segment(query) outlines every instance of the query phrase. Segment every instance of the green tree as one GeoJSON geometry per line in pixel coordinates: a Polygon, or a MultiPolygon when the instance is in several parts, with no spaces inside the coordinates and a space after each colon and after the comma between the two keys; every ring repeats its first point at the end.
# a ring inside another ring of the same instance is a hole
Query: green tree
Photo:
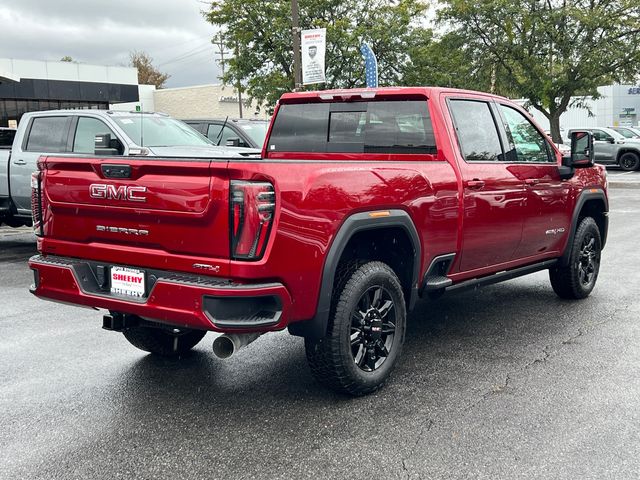
{"type": "Polygon", "coordinates": [[[74,60],[71,56],[65,55],[59,60],[62,62],[70,62],[70,63],[74,62],[74,60]]]}
{"type": "Polygon", "coordinates": [[[614,82],[627,82],[635,79],[640,63],[640,0],[447,0],[442,0],[441,18],[449,22],[453,32],[465,39],[469,49],[484,52],[481,59],[493,61],[505,74],[500,76],[506,90],[527,99],[530,104],[544,114],[550,122],[553,141],[560,142],[559,118],[571,104],[573,95],[598,95],[597,87],[614,82]]]}
{"type": "MultiPolygon", "coordinates": [[[[425,10],[425,5],[419,0],[401,0],[394,2],[383,0],[300,0],[300,25],[302,29],[317,28],[327,28],[326,76],[327,81],[322,88],[350,88],[364,85],[364,66],[359,50],[362,41],[367,41],[377,55],[380,85],[402,85],[406,66],[410,61],[408,53],[415,31],[420,29],[417,25],[425,10]]],[[[214,0],[206,17],[210,23],[223,29],[226,49],[239,52],[227,62],[223,82],[236,85],[239,79],[252,97],[272,107],[281,94],[294,88],[291,15],[291,5],[289,0],[214,0]]]]}
{"type": "Polygon", "coordinates": [[[158,70],[153,64],[153,59],[145,52],[134,51],[130,53],[130,66],[137,68],[138,72],[138,80],[139,84],[150,85],[154,85],[159,89],[163,88],[166,82],[171,76],[158,70]]]}
{"type": "Polygon", "coordinates": [[[483,55],[482,49],[462,35],[454,31],[448,31],[436,38],[431,30],[416,30],[408,52],[410,62],[405,65],[403,76],[403,83],[407,85],[419,85],[440,86],[491,92],[506,96],[512,95],[509,86],[504,80],[506,73],[502,67],[491,59],[483,55]]]}

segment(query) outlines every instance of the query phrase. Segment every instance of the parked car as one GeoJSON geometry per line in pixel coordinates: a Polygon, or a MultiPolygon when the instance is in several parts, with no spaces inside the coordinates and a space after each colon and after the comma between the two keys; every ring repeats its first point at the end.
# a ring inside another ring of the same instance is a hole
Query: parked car
{"type": "Polygon", "coordinates": [[[625,138],[634,139],[640,139],[640,128],[626,127],[607,127],[619,133],[625,137],[625,138]]]}
{"type": "MultiPolygon", "coordinates": [[[[623,170],[627,171],[638,170],[640,167],[640,139],[625,138],[623,135],[612,129],[604,127],[599,127],[595,128],[587,128],[593,135],[594,142],[595,162],[607,165],[619,165],[623,170]]],[[[569,130],[570,133],[575,130],[569,130]]]]}
{"type": "Polygon", "coordinates": [[[268,120],[254,119],[191,119],[183,121],[204,135],[217,145],[250,148],[262,148],[269,124],[268,120]]]}
{"type": "Polygon", "coordinates": [[[419,297],[432,297],[548,269],[552,288],[563,299],[584,299],[595,287],[609,223],[605,167],[593,163],[592,133],[585,131],[572,132],[572,156],[564,159],[523,108],[507,99],[487,94],[452,89],[407,87],[288,93],[280,99],[260,161],[232,157],[226,162],[169,159],[43,156],[33,177],[34,225],[40,253],[28,261],[35,277],[31,291],[40,298],[106,310],[102,328],[119,332],[135,347],[159,355],[178,357],[192,348],[210,331],[224,333],[213,341],[214,354],[224,359],[265,333],[284,329],[303,337],[310,369],[320,382],[338,391],[360,396],[380,388],[399,359],[407,330],[406,319],[419,297]]]}
{"type": "Polygon", "coordinates": [[[94,156],[124,156],[205,157],[209,158],[259,154],[259,150],[216,146],[205,137],[186,124],[163,114],[153,113],[122,112],[98,110],[55,110],[27,113],[22,118],[11,149],[0,149],[0,222],[12,226],[31,225],[31,173],[36,170],[37,159],[42,155],[62,153],[66,155],[81,157],[94,156]]]}

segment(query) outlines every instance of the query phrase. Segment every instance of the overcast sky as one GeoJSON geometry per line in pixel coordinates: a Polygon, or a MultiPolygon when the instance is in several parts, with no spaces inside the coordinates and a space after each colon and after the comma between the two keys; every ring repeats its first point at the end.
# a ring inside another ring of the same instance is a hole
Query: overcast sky
{"type": "Polygon", "coordinates": [[[129,52],[133,50],[145,51],[153,57],[155,65],[172,76],[167,83],[168,87],[188,86],[218,82],[219,69],[214,60],[214,46],[209,42],[216,29],[202,17],[201,11],[208,8],[206,2],[197,0],[0,0],[0,58],[11,58],[41,60],[58,60],[67,54],[78,62],[105,65],[119,65],[128,64],[129,52]]]}

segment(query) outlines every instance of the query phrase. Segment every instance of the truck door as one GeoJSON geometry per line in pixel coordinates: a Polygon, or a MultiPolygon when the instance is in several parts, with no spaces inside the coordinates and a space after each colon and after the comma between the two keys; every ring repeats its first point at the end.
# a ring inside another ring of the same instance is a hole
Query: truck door
{"type": "Polygon", "coordinates": [[[604,131],[597,129],[592,129],[594,140],[594,161],[601,163],[615,163],[618,147],[615,143],[615,139],[604,131]]]}
{"type": "Polygon", "coordinates": [[[569,230],[571,218],[569,203],[571,185],[560,178],[558,163],[555,153],[544,135],[538,130],[524,113],[511,106],[498,103],[498,108],[504,125],[507,138],[507,150],[506,159],[511,165],[511,171],[525,183],[526,203],[522,240],[515,256],[519,258],[532,257],[560,249],[569,230]]]}
{"type": "Polygon", "coordinates": [[[526,195],[524,181],[513,172],[510,164],[504,161],[503,137],[499,134],[497,113],[491,101],[479,99],[475,98],[449,98],[447,103],[452,117],[458,144],[457,155],[462,177],[464,210],[462,234],[462,250],[459,271],[467,271],[491,267],[512,260],[520,243],[526,204],[526,195]]]}
{"type": "Polygon", "coordinates": [[[31,173],[37,170],[37,160],[42,155],[67,152],[67,147],[71,120],[70,116],[44,116],[33,118],[27,128],[24,141],[12,152],[10,167],[10,182],[11,196],[19,214],[28,215],[31,211],[31,173]]]}

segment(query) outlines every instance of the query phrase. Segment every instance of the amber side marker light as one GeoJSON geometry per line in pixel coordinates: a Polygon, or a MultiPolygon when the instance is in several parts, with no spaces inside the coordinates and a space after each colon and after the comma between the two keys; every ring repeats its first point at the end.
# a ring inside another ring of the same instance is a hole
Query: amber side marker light
{"type": "Polygon", "coordinates": [[[378,211],[376,212],[371,212],[368,214],[371,218],[375,218],[386,217],[390,216],[390,212],[388,211],[378,211]]]}

